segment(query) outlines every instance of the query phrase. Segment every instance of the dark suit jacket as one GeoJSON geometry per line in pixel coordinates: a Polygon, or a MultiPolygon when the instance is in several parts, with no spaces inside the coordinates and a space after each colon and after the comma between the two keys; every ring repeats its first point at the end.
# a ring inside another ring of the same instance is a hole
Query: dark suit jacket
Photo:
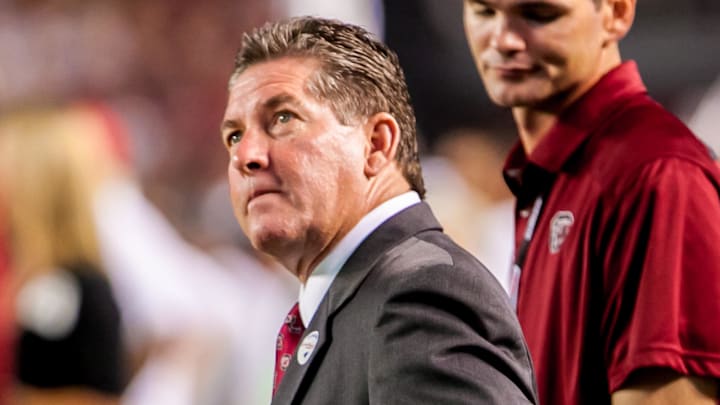
{"type": "Polygon", "coordinates": [[[519,325],[502,288],[482,264],[446,236],[427,205],[422,203],[410,207],[395,215],[370,234],[352,255],[334,280],[304,335],[318,337],[313,349],[312,337],[301,342],[271,404],[351,405],[356,404],[537,404],[532,364],[519,325]]]}

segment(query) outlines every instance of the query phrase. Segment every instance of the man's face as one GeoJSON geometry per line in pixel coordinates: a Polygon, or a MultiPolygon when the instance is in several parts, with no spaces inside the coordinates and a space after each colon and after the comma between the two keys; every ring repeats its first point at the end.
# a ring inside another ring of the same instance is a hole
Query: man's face
{"type": "Polygon", "coordinates": [[[231,88],[222,128],[222,135],[230,157],[228,175],[234,212],[242,228],[256,248],[274,256],[286,264],[300,260],[309,252],[321,253],[351,229],[360,217],[366,191],[366,179],[363,172],[366,149],[366,140],[363,125],[347,126],[339,123],[328,102],[318,100],[307,92],[306,86],[310,77],[318,68],[318,63],[311,58],[282,58],[252,66],[238,76],[231,88]]]}
{"type": "Polygon", "coordinates": [[[540,108],[557,104],[581,94],[588,89],[600,75],[602,52],[608,37],[603,27],[602,13],[591,0],[464,0],[464,23],[467,38],[479,72],[490,98],[500,106],[540,108]]]}

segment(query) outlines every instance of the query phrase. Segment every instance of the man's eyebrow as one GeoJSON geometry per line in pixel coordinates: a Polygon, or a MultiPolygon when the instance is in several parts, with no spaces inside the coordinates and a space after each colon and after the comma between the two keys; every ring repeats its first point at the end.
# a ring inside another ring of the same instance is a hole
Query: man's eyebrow
{"type": "Polygon", "coordinates": [[[221,133],[224,133],[225,131],[238,128],[236,121],[232,120],[224,120],[221,125],[220,128],[221,133]]]}
{"type": "MultiPolygon", "coordinates": [[[[281,93],[270,98],[262,103],[262,108],[266,110],[271,110],[276,108],[279,106],[287,103],[288,104],[299,105],[300,101],[294,96],[288,93],[281,93]]],[[[220,127],[221,134],[228,130],[232,130],[236,129],[240,126],[235,120],[229,119],[223,121],[220,127]]]]}
{"type": "Polygon", "coordinates": [[[292,95],[288,93],[281,93],[270,98],[262,104],[265,109],[272,109],[276,108],[280,105],[288,103],[289,104],[298,104],[300,103],[298,99],[292,95]]]}

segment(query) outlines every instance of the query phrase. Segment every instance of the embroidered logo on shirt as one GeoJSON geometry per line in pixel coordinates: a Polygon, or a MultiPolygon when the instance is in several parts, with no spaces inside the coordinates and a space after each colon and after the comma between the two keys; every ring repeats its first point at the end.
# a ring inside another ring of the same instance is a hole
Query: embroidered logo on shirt
{"type": "Polygon", "coordinates": [[[574,221],[574,214],[570,211],[558,211],[552,218],[551,222],[550,237],[550,253],[554,254],[558,253],[561,246],[565,240],[574,221]]]}

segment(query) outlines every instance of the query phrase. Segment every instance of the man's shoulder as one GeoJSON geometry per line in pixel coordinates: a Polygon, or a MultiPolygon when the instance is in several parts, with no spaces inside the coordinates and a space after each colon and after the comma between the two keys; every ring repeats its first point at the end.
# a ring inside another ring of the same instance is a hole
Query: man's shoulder
{"type": "Polygon", "coordinates": [[[477,287],[476,296],[481,295],[487,290],[488,294],[501,296],[506,294],[489,270],[469,252],[458,245],[444,232],[435,218],[429,205],[424,203],[412,206],[396,214],[372,233],[355,252],[349,261],[349,268],[361,264],[365,267],[369,262],[368,276],[363,283],[365,287],[372,285],[372,289],[376,289],[375,293],[393,295],[402,291],[420,288],[440,292],[444,289],[451,289],[471,285],[477,287]]]}
{"type": "Polygon", "coordinates": [[[455,289],[470,286],[476,295],[481,295],[486,291],[504,299],[505,295],[504,291],[486,267],[475,257],[457,244],[448,236],[441,231],[431,230],[414,235],[389,250],[376,265],[377,277],[384,284],[395,289],[424,287],[430,289],[455,289]]]}
{"type": "Polygon", "coordinates": [[[708,149],[679,118],[648,97],[639,97],[628,102],[618,109],[607,119],[606,123],[592,134],[577,164],[589,166],[600,183],[613,182],[631,177],[633,173],[639,173],[641,168],[665,160],[679,159],[700,167],[710,169],[714,166],[713,159],[708,149]]]}
{"type": "Polygon", "coordinates": [[[706,151],[702,146],[702,144],[687,126],[677,117],[649,97],[639,97],[629,101],[615,111],[608,119],[606,123],[592,138],[606,146],[619,148],[617,152],[631,154],[637,158],[642,157],[651,158],[684,154],[695,155],[699,152],[704,155],[706,151]]]}

